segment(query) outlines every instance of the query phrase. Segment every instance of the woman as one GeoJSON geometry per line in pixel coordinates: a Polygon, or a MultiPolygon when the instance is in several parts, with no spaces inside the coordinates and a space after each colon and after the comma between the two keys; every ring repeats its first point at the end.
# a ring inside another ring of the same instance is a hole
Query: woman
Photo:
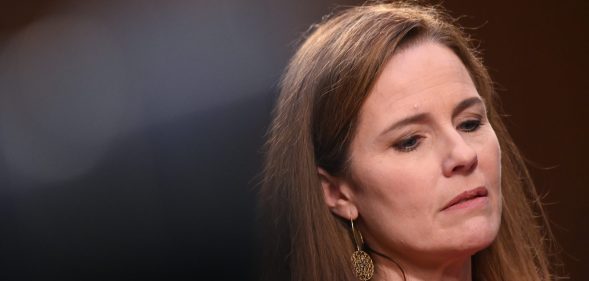
{"type": "Polygon", "coordinates": [[[317,25],[298,50],[286,69],[267,142],[267,154],[260,197],[264,225],[265,263],[263,270],[266,280],[551,280],[552,276],[546,252],[550,234],[543,211],[526,168],[498,113],[496,97],[488,74],[467,37],[439,8],[400,3],[376,3],[348,9],[330,17],[317,25]]]}

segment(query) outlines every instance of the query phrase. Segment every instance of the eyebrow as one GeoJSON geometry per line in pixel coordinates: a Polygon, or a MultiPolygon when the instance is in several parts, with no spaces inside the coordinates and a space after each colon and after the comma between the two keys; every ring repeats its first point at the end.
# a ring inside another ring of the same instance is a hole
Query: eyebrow
{"type": "Polygon", "coordinates": [[[480,97],[472,97],[462,101],[453,109],[452,114],[452,118],[456,117],[459,113],[472,106],[477,105],[483,105],[484,108],[484,106],[483,102],[480,97]]]}
{"type": "MultiPolygon", "coordinates": [[[[425,120],[429,118],[429,113],[419,113],[402,119],[396,122],[384,130],[380,135],[383,135],[389,132],[413,123],[421,123],[425,121],[425,120]]],[[[452,118],[456,117],[459,113],[466,109],[470,107],[478,104],[483,105],[483,103],[480,97],[472,97],[464,100],[457,104],[452,111],[452,118]]]]}

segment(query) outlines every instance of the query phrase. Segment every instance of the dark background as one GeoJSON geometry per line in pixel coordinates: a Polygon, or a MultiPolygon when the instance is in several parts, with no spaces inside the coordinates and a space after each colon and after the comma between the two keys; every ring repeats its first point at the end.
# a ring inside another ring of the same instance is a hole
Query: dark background
{"type": "MultiPolygon", "coordinates": [[[[352,5],[359,1],[272,1],[268,0],[168,1],[48,1],[0,1],[0,280],[162,280],[177,279],[254,280],[258,246],[255,237],[255,188],[261,160],[261,146],[282,70],[295,48],[298,36],[336,5],[352,5]]],[[[589,259],[588,188],[587,99],[589,1],[451,1],[443,3],[480,43],[483,55],[500,92],[511,132],[530,164],[532,173],[545,202],[571,280],[589,280],[589,273],[583,268],[589,259]]]]}

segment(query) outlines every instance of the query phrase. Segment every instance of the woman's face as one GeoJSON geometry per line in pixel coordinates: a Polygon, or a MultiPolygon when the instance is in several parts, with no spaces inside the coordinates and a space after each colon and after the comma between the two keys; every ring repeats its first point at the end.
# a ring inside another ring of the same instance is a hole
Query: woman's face
{"type": "Polygon", "coordinates": [[[350,148],[350,175],[346,181],[349,186],[349,201],[358,216],[360,229],[370,247],[409,261],[431,262],[469,256],[489,245],[495,238],[499,228],[501,212],[500,165],[500,149],[496,135],[487,118],[485,107],[465,67],[457,56],[448,48],[440,44],[427,41],[407,48],[396,54],[388,61],[361,110],[355,135],[350,148]]]}

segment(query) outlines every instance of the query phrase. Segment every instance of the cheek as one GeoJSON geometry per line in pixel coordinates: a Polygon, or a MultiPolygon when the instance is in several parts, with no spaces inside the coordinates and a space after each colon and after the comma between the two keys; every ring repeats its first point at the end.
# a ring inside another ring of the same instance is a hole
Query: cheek
{"type": "Polygon", "coordinates": [[[501,151],[498,140],[493,130],[492,135],[484,146],[480,156],[479,155],[480,168],[485,175],[487,181],[491,189],[491,192],[495,193],[499,202],[501,202],[501,151]]]}
{"type": "Polygon", "coordinates": [[[355,174],[354,181],[358,189],[356,200],[363,209],[370,209],[391,216],[409,215],[414,216],[419,213],[428,208],[433,198],[431,192],[436,180],[432,176],[435,172],[435,167],[428,167],[427,163],[432,161],[422,161],[420,165],[413,165],[410,163],[398,164],[399,161],[379,161],[374,165],[370,165],[371,169],[357,169],[355,174]],[[394,165],[388,165],[384,163],[397,163],[394,165]]]}
{"type": "Polygon", "coordinates": [[[479,168],[484,175],[487,187],[489,189],[491,202],[491,212],[486,220],[482,220],[483,224],[479,229],[487,229],[486,233],[489,239],[493,240],[497,233],[501,222],[502,204],[501,177],[501,151],[498,140],[493,130],[492,133],[488,138],[488,140],[481,149],[479,157],[479,168]]]}
{"type": "MultiPolygon", "coordinates": [[[[414,166],[407,163],[403,166],[397,165],[392,166],[380,165],[372,165],[370,170],[362,169],[356,170],[355,182],[359,191],[355,199],[366,230],[367,240],[381,241],[377,243],[396,244],[400,241],[406,241],[427,231],[425,227],[431,225],[434,202],[432,194],[432,189],[436,181],[431,175],[435,175],[435,167],[430,167],[424,164],[432,161],[422,161],[420,166],[414,166]]],[[[397,164],[398,161],[390,161],[397,164]]]]}

